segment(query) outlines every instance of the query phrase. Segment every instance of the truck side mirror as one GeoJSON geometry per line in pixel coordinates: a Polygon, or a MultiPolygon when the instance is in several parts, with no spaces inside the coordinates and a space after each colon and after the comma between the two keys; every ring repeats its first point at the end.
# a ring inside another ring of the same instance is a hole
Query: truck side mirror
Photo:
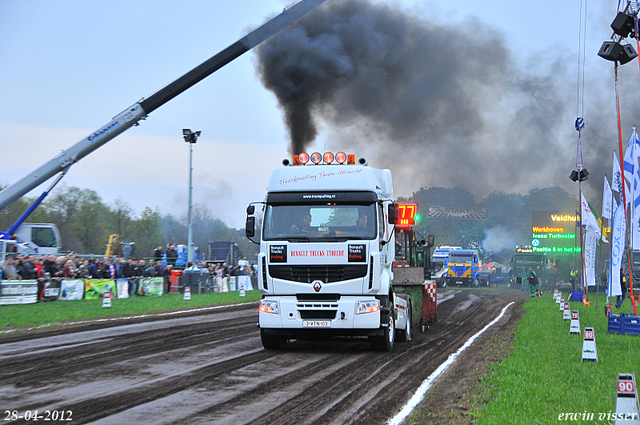
{"type": "Polygon", "coordinates": [[[431,234],[429,235],[428,236],[428,245],[429,247],[433,247],[435,244],[435,236],[431,234]]]}
{"type": "Polygon", "coordinates": [[[398,214],[398,209],[396,204],[390,204],[388,208],[388,223],[391,224],[395,225],[397,220],[398,214]]]}
{"type": "MultiPolygon", "coordinates": [[[[250,216],[246,218],[245,229],[245,234],[247,238],[252,239],[255,235],[255,217],[251,216],[250,216]]],[[[253,206],[250,207],[253,208],[253,206]]]]}
{"type": "Polygon", "coordinates": [[[253,215],[255,212],[255,205],[252,204],[247,207],[246,212],[247,215],[253,215]]]}

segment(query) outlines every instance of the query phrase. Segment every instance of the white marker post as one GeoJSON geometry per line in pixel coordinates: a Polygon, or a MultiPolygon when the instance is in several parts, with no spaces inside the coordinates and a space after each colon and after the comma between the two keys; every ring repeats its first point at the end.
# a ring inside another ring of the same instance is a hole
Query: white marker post
{"type": "Polygon", "coordinates": [[[583,339],[582,357],[582,361],[587,360],[591,360],[598,361],[597,351],[595,337],[594,328],[586,327],[585,328],[583,339]]]}
{"type": "Polygon", "coordinates": [[[566,298],[562,297],[560,299],[559,305],[560,303],[560,307],[559,311],[564,311],[564,307],[565,299],[566,298]]]}
{"type": "Polygon", "coordinates": [[[581,332],[579,318],[579,311],[575,310],[574,309],[571,313],[570,334],[580,334],[581,332]]]}
{"type": "Polygon", "coordinates": [[[618,373],[618,379],[616,403],[616,416],[615,425],[639,425],[639,411],[637,393],[637,389],[635,381],[635,377],[633,373],[618,373]]]}
{"type": "Polygon", "coordinates": [[[105,308],[111,308],[112,305],[111,300],[111,294],[110,287],[107,285],[103,294],[103,300],[102,307],[105,308]]]}
{"type": "Polygon", "coordinates": [[[185,286],[184,291],[184,300],[187,301],[191,300],[191,293],[190,288],[189,286],[185,286]]]}
{"type": "Polygon", "coordinates": [[[565,320],[569,320],[571,319],[571,315],[570,304],[566,302],[562,305],[564,306],[563,313],[563,321],[565,320]]]}

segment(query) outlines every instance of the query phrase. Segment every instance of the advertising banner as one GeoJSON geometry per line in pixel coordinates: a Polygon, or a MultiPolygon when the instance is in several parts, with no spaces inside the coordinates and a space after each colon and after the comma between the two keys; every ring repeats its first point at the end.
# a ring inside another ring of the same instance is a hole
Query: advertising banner
{"type": "Polygon", "coordinates": [[[585,285],[590,286],[596,286],[596,275],[595,271],[596,257],[596,235],[589,227],[584,234],[584,250],[585,272],[585,285]]]}
{"type": "Polygon", "coordinates": [[[116,290],[117,298],[120,299],[124,299],[129,298],[129,283],[128,279],[124,278],[119,278],[121,279],[116,279],[116,284],[117,292],[116,290]]]}
{"type": "Polygon", "coordinates": [[[115,288],[115,284],[114,280],[108,279],[87,279],[85,282],[85,299],[97,299],[101,298],[104,293],[108,292],[113,295],[115,288]]]}
{"type": "Polygon", "coordinates": [[[33,280],[13,281],[4,280],[0,285],[0,305],[24,304],[37,303],[37,294],[38,290],[37,281],[33,280]]]}
{"type": "Polygon", "coordinates": [[[229,292],[228,281],[226,277],[224,278],[220,277],[216,277],[215,280],[214,292],[220,293],[224,293],[229,292]]]}
{"type": "Polygon", "coordinates": [[[53,301],[58,299],[60,295],[60,281],[56,280],[44,282],[44,286],[40,295],[39,298],[43,298],[49,301],[53,301]]]}
{"type": "Polygon", "coordinates": [[[252,290],[251,279],[249,276],[238,276],[236,277],[237,281],[236,285],[238,291],[242,289],[247,290],[245,291],[252,290]]]}
{"type": "Polygon", "coordinates": [[[79,300],[83,299],[84,295],[84,291],[85,283],[84,279],[62,279],[60,286],[60,295],[59,300],[79,300]]]}
{"type": "Polygon", "coordinates": [[[164,287],[164,277],[155,277],[151,278],[146,278],[140,279],[140,293],[144,295],[162,295],[164,287]]]}

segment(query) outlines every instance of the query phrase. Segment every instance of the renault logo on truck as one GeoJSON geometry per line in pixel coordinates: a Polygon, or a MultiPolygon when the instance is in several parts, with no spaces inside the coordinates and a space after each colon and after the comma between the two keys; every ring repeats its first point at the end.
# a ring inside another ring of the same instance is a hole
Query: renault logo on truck
{"type": "Polygon", "coordinates": [[[320,292],[320,291],[322,288],[322,282],[319,280],[314,280],[316,281],[312,282],[313,290],[314,288],[315,292],[320,292]]]}

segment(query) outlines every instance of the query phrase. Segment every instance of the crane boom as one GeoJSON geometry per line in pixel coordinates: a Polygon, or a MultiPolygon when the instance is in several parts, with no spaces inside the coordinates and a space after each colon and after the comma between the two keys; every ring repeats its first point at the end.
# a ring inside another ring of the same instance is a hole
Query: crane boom
{"type": "Polygon", "coordinates": [[[110,121],[68,149],[63,151],[28,175],[6,188],[0,192],[0,211],[30,191],[110,141],[143,119],[150,113],[232,61],[288,26],[327,0],[302,0],[295,4],[198,66],[150,96],[134,104],[116,116],[110,121]]]}

